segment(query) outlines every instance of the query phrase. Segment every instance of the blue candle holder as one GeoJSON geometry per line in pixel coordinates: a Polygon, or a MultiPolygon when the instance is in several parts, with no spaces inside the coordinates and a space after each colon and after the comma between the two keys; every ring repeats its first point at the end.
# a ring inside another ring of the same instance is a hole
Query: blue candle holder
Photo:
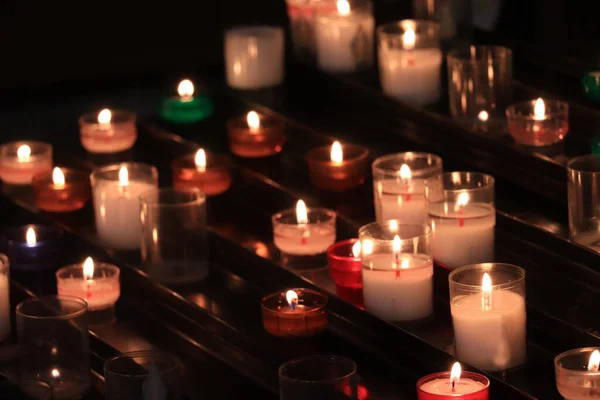
{"type": "Polygon", "coordinates": [[[34,271],[57,267],[57,259],[60,249],[60,243],[63,233],[60,228],[44,225],[37,225],[31,224],[9,229],[2,232],[0,239],[2,250],[9,258],[11,269],[26,271],[34,271]],[[31,244],[27,242],[27,232],[29,228],[33,229],[36,237],[35,243],[31,244]]]}

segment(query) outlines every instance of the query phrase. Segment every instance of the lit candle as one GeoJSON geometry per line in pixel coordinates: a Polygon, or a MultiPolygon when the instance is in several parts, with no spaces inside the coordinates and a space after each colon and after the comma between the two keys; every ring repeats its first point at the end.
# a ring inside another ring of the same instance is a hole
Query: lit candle
{"type": "Polygon", "coordinates": [[[79,118],[80,132],[80,137],[82,145],[89,153],[116,153],[128,150],[134,145],[137,139],[136,114],[128,111],[104,109],[99,112],[86,114],[79,118]]]}
{"type": "Polygon", "coordinates": [[[192,123],[201,121],[209,117],[213,112],[213,105],[209,98],[203,93],[199,95],[194,95],[195,91],[195,87],[191,80],[185,79],[179,83],[177,90],[178,96],[165,99],[163,103],[161,113],[162,117],[170,122],[177,123],[192,123]]]}
{"type": "Polygon", "coordinates": [[[292,337],[304,337],[313,336],[321,332],[326,328],[327,322],[327,313],[324,311],[327,303],[327,296],[319,292],[307,289],[294,289],[269,295],[263,298],[261,303],[262,309],[263,325],[266,331],[275,336],[287,338],[292,337]]]}
{"type": "Polygon", "coordinates": [[[11,308],[10,303],[10,280],[9,282],[10,268],[8,259],[4,254],[0,254],[0,342],[8,338],[9,338],[11,329],[10,312],[11,308]]]}
{"type": "Polygon", "coordinates": [[[77,210],[82,208],[90,197],[89,174],[83,171],[55,167],[51,175],[47,173],[35,175],[32,182],[37,207],[42,210],[52,212],[68,212],[77,210]]]}
{"type": "Polygon", "coordinates": [[[208,155],[204,149],[200,149],[194,154],[188,155],[175,159],[171,165],[172,170],[173,188],[180,189],[197,188],[204,192],[207,196],[213,196],[223,193],[228,190],[231,185],[230,162],[226,156],[216,155],[208,155]]]}
{"type": "Polygon", "coordinates": [[[341,298],[358,307],[363,308],[362,279],[361,244],[358,239],[347,239],[349,240],[340,241],[329,247],[328,252],[328,262],[330,275],[336,283],[337,295],[341,298]]]}
{"type": "Polygon", "coordinates": [[[575,349],[563,353],[557,356],[554,361],[555,365],[556,382],[557,388],[561,395],[567,400],[596,399],[600,398],[600,352],[597,348],[589,347],[587,348],[575,349]]]}
{"type": "Polygon", "coordinates": [[[255,158],[270,156],[279,153],[282,149],[285,140],[284,131],[285,124],[283,119],[251,111],[245,116],[228,120],[228,132],[230,148],[233,153],[241,157],[255,158]]]}
{"type": "Polygon", "coordinates": [[[539,98],[535,100],[517,103],[506,108],[506,113],[509,132],[518,143],[533,146],[540,146],[551,145],[564,139],[568,132],[569,126],[568,120],[569,110],[568,103],[555,100],[545,100],[539,98]]]}
{"type": "Polygon", "coordinates": [[[450,400],[454,399],[469,400],[488,400],[489,396],[489,380],[483,375],[471,372],[462,372],[460,364],[457,361],[453,366],[450,372],[444,372],[428,375],[420,379],[417,383],[418,400],[450,400]]]}
{"type": "Polygon", "coordinates": [[[337,0],[337,13],[327,13],[316,17],[315,33],[318,65],[322,70],[337,73],[347,73],[370,67],[373,62],[373,51],[374,19],[372,13],[372,6],[370,2],[364,2],[358,6],[351,7],[347,0],[337,0]]]}
{"type": "Polygon", "coordinates": [[[120,272],[119,268],[111,264],[99,263],[94,263],[91,257],[87,257],[83,264],[76,264],[64,267],[60,269],[56,272],[57,284],[57,291],[59,296],[71,296],[84,299],[88,304],[88,311],[96,311],[112,307],[116,302],[120,296],[120,284],[119,280],[120,272]]]}
{"type": "Polygon", "coordinates": [[[365,147],[349,144],[345,144],[343,149],[340,142],[336,141],[330,146],[324,146],[312,150],[307,154],[307,158],[311,180],[315,186],[324,190],[341,192],[351,189],[363,183],[364,183],[368,168],[368,151],[365,147]]]}
{"type": "Polygon", "coordinates": [[[30,184],[35,175],[46,173],[52,170],[52,146],[47,143],[32,141],[26,142],[11,142],[0,146],[0,178],[4,183],[17,185],[30,184]]]}
{"type": "Polygon", "coordinates": [[[60,251],[60,240],[62,237],[62,230],[53,226],[39,225],[26,225],[15,228],[8,229],[2,232],[0,241],[2,250],[9,258],[12,270],[21,270],[25,271],[38,270],[56,267],[56,259],[60,251]]]}

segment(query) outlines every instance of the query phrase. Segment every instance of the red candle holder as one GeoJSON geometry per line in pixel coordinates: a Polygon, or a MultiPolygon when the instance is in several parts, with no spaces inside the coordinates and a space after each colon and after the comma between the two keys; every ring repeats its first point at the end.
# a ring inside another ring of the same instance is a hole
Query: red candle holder
{"type": "Polygon", "coordinates": [[[228,190],[231,185],[230,162],[226,156],[205,154],[203,167],[198,165],[198,153],[176,158],[171,165],[172,169],[173,185],[174,189],[186,190],[192,188],[197,188],[204,192],[207,196],[212,196],[220,194],[228,190]]]}
{"type": "Polygon", "coordinates": [[[451,372],[440,372],[425,376],[416,383],[417,388],[418,400],[489,400],[489,379],[480,374],[472,372],[462,372],[459,379],[455,382],[455,391],[452,392],[451,372]]]}
{"type": "Polygon", "coordinates": [[[52,212],[69,212],[81,209],[90,198],[90,183],[89,174],[83,171],[56,167],[53,172],[47,171],[33,176],[32,184],[37,207],[42,210],[52,212]]]}
{"type": "Polygon", "coordinates": [[[330,274],[336,284],[337,292],[338,297],[362,309],[364,305],[362,289],[362,265],[360,255],[360,246],[357,255],[353,254],[354,247],[360,240],[356,238],[353,238],[335,243],[328,250],[327,254],[330,274]]]}
{"type": "Polygon", "coordinates": [[[529,101],[517,103],[508,107],[506,111],[508,130],[510,134],[518,143],[530,146],[547,146],[562,141],[569,131],[569,125],[568,121],[569,109],[568,103],[562,101],[537,99],[529,101]]]}
{"type": "Polygon", "coordinates": [[[332,161],[336,158],[333,153],[333,146],[325,146],[314,149],[307,154],[307,158],[310,176],[313,184],[318,188],[330,191],[339,192],[346,191],[364,183],[368,168],[368,149],[361,146],[350,144],[343,145],[342,149],[337,161],[332,161]]]}
{"type": "Polygon", "coordinates": [[[283,120],[279,118],[267,115],[256,113],[252,111],[247,115],[228,120],[228,134],[231,151],[237,156],[249,158],[256,158],[265,157],[277,154],[282,150],[285,139],[284,132],[285,124],[283,120]]]}
{"type": "Polygon", "coordinates": [[[271,294],[263,298],[261,303],[262,309],[263,324],[266,331],[272,335],[283,338],[291,338],[308,337],[313,336],[323,331],[326,327],[328,318],[325,309],[328,299],[326,295],[309,289],[291,289],[286,291],[271,294]]]}

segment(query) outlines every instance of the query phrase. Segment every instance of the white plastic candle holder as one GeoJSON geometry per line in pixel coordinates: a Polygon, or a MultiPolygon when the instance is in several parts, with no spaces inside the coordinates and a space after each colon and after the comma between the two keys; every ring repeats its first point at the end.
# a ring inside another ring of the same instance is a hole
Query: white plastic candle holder
{"type": "Polygon", "coordinates": [[[494,241],[495,221],[494,191],[495,183],[494,178],[489,175],[473,172],[449,172],[426,180],[425,185],[428,217],[433,231],[433,256],[436,261],[452,269],[463,265],[494,261],[494,241]]]}
{"type": "Polygon", "coordinates": [[[52,169],[52,163],[53,149],[51,145],[47,143],[36,141],[16,141],[4,144],[0,146],[0,178],[5,184],[24,185],[31,184],[34,176],[39,174],[50,173],[52,169]]]}
{"type": "Polygon", "coordinates": [[[281,27],[263,26],[243,26],[230,29],[225,32],[225,59],[227,82],[230,87],[238,89],[257,89],[275,86],[281,83],[284,77],[284,32],[281,27]]]}
{"type": "Polygon", "coordinates": [[[454,340],[456,356],[461,361],[483,370],[494,371],[504,370],[518,366],[526,361],[526,313],[525,290],[525,271],[518,266],[498,263],[484,263],[464,266],[453,271],[449,274],[450,301],[454,332],[454,340]]]}
{"type": "Polygon", "coordinates": [[[600,399],[600,373],[598,370],[599,356],[600,348],[588,347],[568,351],[560,354],[554,359],[556,382],[557,388],[561,395],[567,400],[592,399],[600,399]]]}

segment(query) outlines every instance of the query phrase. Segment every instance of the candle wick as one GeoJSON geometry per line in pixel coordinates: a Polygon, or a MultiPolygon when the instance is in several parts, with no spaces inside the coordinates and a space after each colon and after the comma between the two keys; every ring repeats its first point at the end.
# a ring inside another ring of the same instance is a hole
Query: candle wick
{"type": "Polygon", "coordinates": [[[292,301],[291,306],[293,311],[295,311],[297,306],[297,300],[295,299],[293,300],[292,301]]]}
{"type": "Polygon", "coordinates": [[[452,392],[455,392],[455,382],[457,381],[453,380],[452,381],[452,392]]]}

